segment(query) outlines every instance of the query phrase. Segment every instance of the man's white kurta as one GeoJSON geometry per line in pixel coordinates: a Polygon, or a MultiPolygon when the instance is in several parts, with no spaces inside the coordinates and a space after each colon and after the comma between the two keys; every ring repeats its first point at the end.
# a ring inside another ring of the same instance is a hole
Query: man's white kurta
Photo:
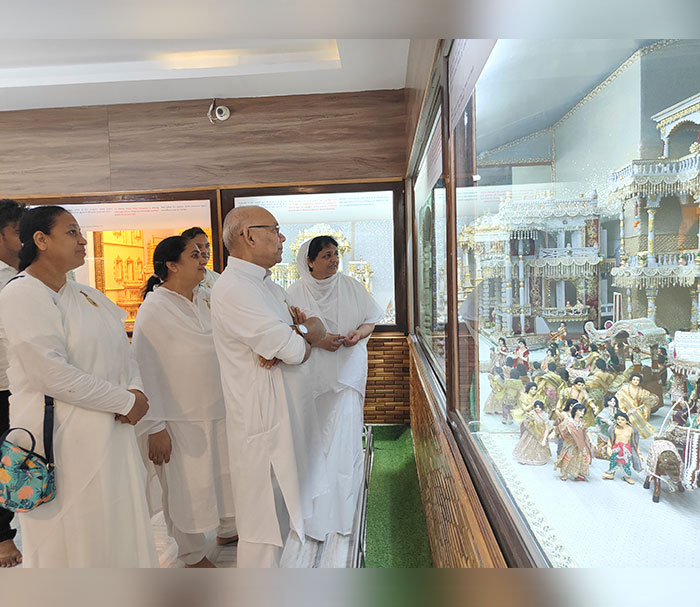
{"type": "Polygon", "coordinates": [[[277,479],[290,517],[290,526],[304,540],[304,519],[311,516],[314,498],[327,491],[328,485],[317,420],[310,388],[311,384],[306,365],[301,365],[305,352],[305,341],[291,329],[292,319],[286,303],[284,290],[271,280],[270,273],[261,267],[230,256],[226,269],[214,286],[212,297],[212,320],[214,340],[219,360],[226,408],[238,530],[241,540],[283,546],[275,508],[271,471],[277,479]],[[283,362],[268,370],[259,366],[258,354],[269,360],[276,357],[283,362]]]}
{"type": "MultiPolygon", "coordinates": [[[[134,355],[139,365],[150,407],[146,416],[136,427],[137,436],[151,434],[167,428],[172,440],[171,460],[162,466],[167,482],[169,515],[176,527],[184,533],[200,533],[216,528],[221,519],[235,516],[225,423],[225,410],[219,369],[211,329],[211,312],[201,289],[196,289],[193,302],[165,287],[157,287],[145,299],[139,309],[134,327],[133,342],[134,355]]],[[[158,483],[153,465],[147,461],[146,466],[153,473],[151,481],[158,483]]],[[[159,499],[151,508],[156,511],[160,509],[159,499]]]]}
{"type": "MultiPolygon", "coordinates": [[[[97,290],[69,280],[57,294],[34,277],[22,273],[0,293],[0,321],[8,344],[11,426],[27,428],[35,435],[39,452],[43,454],[44,394],[55,398],[54,450],[56,467],[56,498],[31,512],[19,514],[22,532],[24,565],[32,567],[157,567],[158,563],[145,496],[145,471],[137,445],[133,426],[115,421],[114,413],[125,414],[131,411],[135,398],[127,389],[142,389],[139,373],[122,323],[127,314],[97,290]]],[[[18,433],[11,435],[13,441],[27,448],[28,438],[18,433]]]]}

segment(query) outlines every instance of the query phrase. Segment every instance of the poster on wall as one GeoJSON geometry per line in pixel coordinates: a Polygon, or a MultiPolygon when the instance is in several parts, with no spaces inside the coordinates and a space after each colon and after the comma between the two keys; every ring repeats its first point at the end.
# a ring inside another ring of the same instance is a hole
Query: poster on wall
{"type": "Polygon", "coordinates": [[[77,219],[83,232],[97,232],[117,230],[147,230],[181,228],[181,226],[210,226],[210,200],[187,200],[185,201],[160,201],[148,202],[96,203],[68,205],[62,205],[68,211],[77,219]]]}

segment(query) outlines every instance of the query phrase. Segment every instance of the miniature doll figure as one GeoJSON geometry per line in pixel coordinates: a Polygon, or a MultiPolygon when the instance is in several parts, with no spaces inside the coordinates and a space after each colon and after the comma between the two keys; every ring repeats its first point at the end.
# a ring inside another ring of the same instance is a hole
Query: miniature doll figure
{"type": "Polygon", "coordinates": [[[591,371],[593,370],[595,363],[600,357],[600,353],[597,344],[591,344],[588,348],[588,353],[584,356],[582,358],[583,365],[586,370],[591,371]]]}
{"type": "Polygon", "coordinates": [[[524,338],[518,338],[518,345],[514,353],[516,363],[520,363],[524,364],[525,368],[529,371],[529,357],[530,353],[524,338]]]}
{"type": "Polygon", "coordinates": [[[488,377],[491,387],[491,391],[484,405],[483,413],[492,414],[502,414],[502,404],[506,389],[505,386],[505,379],[503,375],[503,369],[498,365],[488,377]]]}
{"type": "Polygon", "coordinates": [[[501,337],[498,340],[498,344],[496,354],[496,366],[503,367],[508,356],[509,352],[506,342],[505,338],[501,337]]]}
{"type": "Polygon", "coordinates": [[[545,409],[548,414],[551,414],[558,404],[561,392],[566,387],[566,383],[559,373],[556,372],[556,363],[550,362],[545,373],[541,376],[534,379],[538,387],[538,398],[542,400],[545,404],[545,409]]]}
{"type": "Polygon", "coordinates": [[[570,418],[571,413],[571,409],[574,405],[579,404],[575,399],[569,399],[566,403],[563,409],[555,408],[549,418],[554,420],[547,438],[556,438],[557,448],[556,453],[558,457],[561,453],[563,444],[563,440],[559,431],[561,423],[570,418]]]}
{"type": "Polygon", "coordinates": [[[509,379],[513,370],[514,372],[515,364],[514,360],[511,356],[507,356],[505,361],[505,365],[502,367],[505,379],[509,379]]]}
{"type": "Polygon", "coordinates": [[[608,445],[610,456],[610,467],[603,475],[603,479],[610,480],[614,478],[617,467],[622,466],[624,472],[623,479],[632,486],[635,482],[631,477],[631,468],[637,471],[641,471],[641,455],[638,448],[639,438],[639,433],[629,422],[628,414],[618,410],[615,414],[615,424],[610,428],[608,445]]]}
{"type": "Polygon", "coordinates": [[[690,410],[690,414],[693,415],[697,414],[700,407],[700,379],[698,379],[695,387],[687,399],[688,407],[684,404],[683,399],[679,399],[672,408],[673,412],[672,417],[674,422],[679,426],[685,426],[688,421],[688,409],[690,410]]]}
{"type": "Polygon", "coordinates": [[[536,378],[540,377],[545,374],[545,369],[544,369],[539,361],[533,361],[532,365],[533,369],[532,376],[533,382],[536,378]]]}
{"type": "Polygon", "coordinates": [[[585,481],[589,471],[589,467],[592,460],[592,449],[585,428],[583,419],[587,407],[579,402],[571,407],[571,416],[561,421],[558,431],[562,439],[562,447],[561,452],[555,463],[555,468],[561,472],[560,479],[565,482],[570,474],[576,481],[585,481]]]}
{"type": "Polygon", "coordinates": [[[603,398],[616,377],[616,375],[606,364],[602,358],[599,358],[595,361],[593,373],[586,378],[585,383],[585,387],[588,394],[599,408],[603,402],[603,398]]]}
{"type": "Polygon", "coordinates": [[[584,421],[587,427],[593,425],[595,420],[595,416],[598,412],[598,407],[590,397],[585,389],[585,380],[581,377],[577,377],[572,381],[572,386],[563,390],[560,399],[560,408],[569,399],[574,399],[586,406],[586,415],[584,421]]]}
{"type": "Polygon", "coordinates": [[[586,354],[590,352],[591,345],[590,340],[587,335],[583,334],[580,339],[579,344],[579,350],[582,354],[586,354]]]}
{"type": "Polygon", "coordinates": [[[510,377],[504,380],[505,393],[504,393],[502,401],[502,424],[513,424],[512,410],[516,407],[519,393],[522,391],[523,387],[517,368],[511,371],[510,377]]]}
{"type": "Polygon", "coordinates": [[[560,363],[560,359],[559,350],[556,344],[552,343],[548,347],[544,358],[541,365],[544,370],[548,369],[550,363],[555,363],[555,371],[560,363]]]}
{"type": "Polygon", "coordinates": [[[528,371],[523,363],[517,363],[516,368],[518,372],[523,386],[526,386],[531,381],[529,376],[528,371]]]}
{"type": "Polygon", "coordinates": [[[547,440],[550,428],[547,416],[544,410],[544,405],[541,400],[536,400],[533,405],[533,409],[526,413],[521,427],[521,437],[514,449],[513,454],[519,463],[525,465],[545,465],[549,460],[551,454],[547,440]]]}
{"type": "Polygon", "coordinates": [[[618,399],[619,408],[627,414],[630,422],[638,431],[642,438],[648,438],[654,435],[656,431],[655,428],[648,423],[652,408],[658,403],[658,396],[652,394],[641,387],[642,374],[636,372],[631,374],[629,382],[617,391],[616,395],[618,399]]]}
{"type": "Polygon", "coordinates": [[[594,457],[598,459],[609,460],[608,447],[609,433],[611,428],[615,425],[615,413],[618,408],[618,403],[617,398],[613,395],[607,395],[604,399],[604,404],[603,408],[595,418],[595,424],[589,430],[589,435],[593,445],[594,457]]]}
{"type": "Polygon", "coordinates": [[[517,404],[512,413],[513,420],[518,424],[522,424],[527,413],[532,410],[536,399],[537,387],[536,383],[532,382],[528,382],[518,396],[517,404]]]}
{"type": "Polygon", "coordinates": [[[580,365],[580,358],[577,346],[572,346],[568,348],[568,356],[565,365],[565,369],[570,370],[573,368],[577,368],[582,365],[580,365]]]}

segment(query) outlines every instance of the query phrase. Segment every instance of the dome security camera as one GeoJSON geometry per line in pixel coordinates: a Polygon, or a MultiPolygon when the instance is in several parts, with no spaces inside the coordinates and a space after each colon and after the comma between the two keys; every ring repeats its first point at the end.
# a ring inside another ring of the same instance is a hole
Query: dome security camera
{"type": "Polygon", "coordinates": [[[231,113],[228,107],[216,104],[216,99],[213,99],[211,103],[207,112],[207,118],[211,124],[215,124],[216,121],[225,121],[229,118],[231,113]]]}
{"type": "Polygon", "coordinates": [[[230,111],[227,107],[222,105],[215,106],[215,116],[217,120],[222,121],[227,120],[230,116],[230,111]]]}

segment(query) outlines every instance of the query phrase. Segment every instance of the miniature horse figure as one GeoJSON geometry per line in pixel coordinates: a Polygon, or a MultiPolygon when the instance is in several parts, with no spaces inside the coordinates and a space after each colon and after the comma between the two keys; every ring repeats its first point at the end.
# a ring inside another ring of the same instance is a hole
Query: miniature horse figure
{"type": "Polygon", "coordinates": [[[653,497],[653,502],[658,503],[660,499],[661,476],[665,475],[670,479],[669,486],[673,492],[674,485],[679,492],[683,492],[684,488],[681,479],[681,472],[683,465],[681,457],[676,447],[672,442],[662,439],[657,439],[653,443],[647,458],[646,476],[643,487],[648,490],[652,477],[654,482],[653,497]]]}

